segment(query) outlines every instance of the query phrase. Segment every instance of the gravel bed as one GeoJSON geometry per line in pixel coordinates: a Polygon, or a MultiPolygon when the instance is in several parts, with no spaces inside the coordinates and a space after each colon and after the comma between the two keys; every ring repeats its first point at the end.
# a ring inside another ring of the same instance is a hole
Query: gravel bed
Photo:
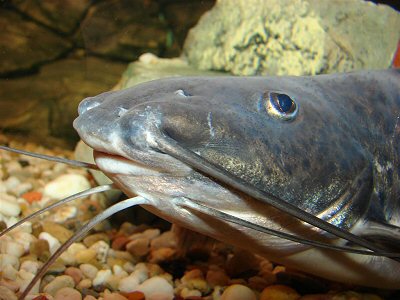
{"type": "MultiPolygon", "coordinates": [[[[106,221],[94,228],[82,241],[73,244],[54,264],[26,298],[38,300],[54,299],[89,300],[101,299],[106,300],[169,300],[173,299],[246,300],[374,300],[386,299],[383,293],[378,296],[379,291],[362,289],[330,282],[293,271],[241,250],[222,244],[216,245],[212,250],[195,252],[181,256],[172,231],[165,231],[145,225],[136,225],[125,222],[118,228],[114,228],[106,221]]],[[[84,199],[80,199],[40,216],[16,229],[0,239],[0,300],[14,300],[31,280],[38,269],[74,231],[104,208],[104,195],[97,194],[84,199]]],[[[0,151],[0,230],[10,226],[23,217],[66,196],[95,185],[94,181],[87,171],[60,164],[0,151]]],[[[40,153],[71,158],[72,152],[61,149],[47,149],[34,144],[15,142],[4,136],[0,136],[0,143],[40,153]]]]}

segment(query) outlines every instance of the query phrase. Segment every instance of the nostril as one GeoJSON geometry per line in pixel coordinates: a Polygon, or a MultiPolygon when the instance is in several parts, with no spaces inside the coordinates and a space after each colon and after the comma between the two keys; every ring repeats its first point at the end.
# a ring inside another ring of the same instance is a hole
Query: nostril
{"type": "Polygon", "coordinates": [[[191,94],[184,90],[180,89],[178,91],[177,89],[174,93],[174,94],[185,97],[188,97],[193,96],[191,94]]]}
{"type": "Polygon", "coordinates": [[[94,100],[94,97],[90,97],[88,98],[84,98],[86,99],[82,100],[78,107],[78,114],[80,115],[95,107],[96,107],[101,104],[100,103],[99,101],[94,100]]]}

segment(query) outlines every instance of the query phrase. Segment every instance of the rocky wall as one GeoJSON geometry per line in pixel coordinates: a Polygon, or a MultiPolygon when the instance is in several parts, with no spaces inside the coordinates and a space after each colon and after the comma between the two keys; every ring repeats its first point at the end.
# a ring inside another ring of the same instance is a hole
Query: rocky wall
{"type": "Polygon", "coordinates": [[[214,0],[196,0],[192,1],[172,0],[101,0],[97,1],[83,0],[44,1],[26,0],[10,0],[0,3],[0,127],[3,132],[19,133],[26,137],[35,137],[48,144],[56,143],[60,140],[77,141],[77,136],[72,127],[72,121],[76,115],[78,103],[84,98],[110,89],[117,83],[128,63],[136,59],[146,51],[161,57],[170,57],[179,56],[187,32],[204,12],[213,6],[214,0]]]}

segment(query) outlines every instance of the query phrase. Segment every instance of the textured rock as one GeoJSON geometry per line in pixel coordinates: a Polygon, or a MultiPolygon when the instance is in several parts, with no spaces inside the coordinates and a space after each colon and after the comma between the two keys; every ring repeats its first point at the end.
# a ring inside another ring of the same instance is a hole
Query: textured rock
{"type": "Polygon", "coordinates": [[[51,61],[69,50],[73,46],[70,42],[52,33],[32,22],[24,20],[20,15],[14,12],[0,9],[0,26],[1,30],[0,49],[0,73],[2,75],[30,70],[36,68],[41,64],[45,62],[51,61]]]}
{"type": "Polygon", "coordinates": [[[159,54],[165,48],[167,41],[167,31],[165,22],[158,17],[159,5],[154,1],[137,1],[122,0],[118,1],[109,1],[101,2],[91,8],[81,27],[84,45],[88,52],[126,60],[133,60],[143,53],[149,51],[159,54]]]}
{"type": "Polygon", "coordinates": [[[107,61],[99,58],[86,58],[75,56],[43,66],[38,74],[19,78],[0,80],[0,128],[13,128],[18,131],[29,132],[29,136],[48,141],[50,136],[66,139],[76,138],[77,134],[72,127],[72,121],[76,117],[78,103],[85,97],[97,94],[111,88],[116,82],[125,68],[125,64],[107,61]],[[29,97],[25,92],[29,90],[29,97]]]}
{"type": "Polygon", "coordinates": [[[213,9],[203,16],[196,27],[190,31],[184,47],[184,52],[191,64],[202,69],[227,71],[237,75],[274,74],[280,75],[287,74],[295,75],[340,72],[359,69],[386,68],[390,65],[400,36],[400,15],[390,7],[360,0],[349,1],[333,0],[273,0],[269,1],[257,0],[240,0],[236,1],[219,0],[213,9]]]}
{"type": "Polygon", "coordinates": [[[72,0],[55,1],[51,0],[44,0],[40,1],[30,0],[11,0],[12,4],[20,11],[37,21],[63,33],[70,33],[78,27],[80,21],[90,4],[91,0],[82,0],[78,1],[72,0]]]}
{"type": "Polygon", "coordinates": [[[156,79],[178,76],[212,76],[223,75],[222,73],[207,71],[201,71],[189,65],[184,59],[178,58],[169,59],[161,58],[149,53],[147,53],[140,56],[138,60],[130,64],[121,79],[116,88],[117,89],[122,89],[134,86],[140,83],[156,79]]]}
{"type": "Polygon", "coordinates": [[[44,287],[43,291],[50,294],[54,296],[57,292],[59,290],[66,287],[72,288],[75,286],[73,278],[67,275],[63,275],[57,277],[52,281],[44,287]]]}
{"type": "MultiPolygon", "coordinates": [[[[254,292],[246,286],[238,284],[235,284],[230,286],[225,290],[221,296],[221,300],[256,300],[257,298],[254,292]]],[[[284,299],[283,297],[282,300],[284,299]]]]}

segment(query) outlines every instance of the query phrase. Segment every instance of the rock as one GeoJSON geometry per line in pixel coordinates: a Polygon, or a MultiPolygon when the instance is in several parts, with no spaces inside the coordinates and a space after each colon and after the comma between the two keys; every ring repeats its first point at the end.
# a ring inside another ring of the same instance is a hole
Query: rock
{"type": "Polygon", "coordinates": [[[81,293],[74,289],[70,287],[65,287],[60,289],[55,293],[54,300],[82,300],[82,298],[81,293]]]}
{"type": "Polygon", "coordinates": [[[140,56],[138,60],[130,64],[122,76],[121,80],[116,87],[116,89],[123,89],[134,86],[140,83],[152,80],[176,76],[214,76],[223,75],[224,73],[209,71],[201,71],[192,66],[189,65],[187,61],[181,58],[174,58],[170,59],[160,58],[150,53],[145,53],[140,56]]]}
{"type": "MultiPolygon", "coordinates": [[[[27,272],[23,270],[19,270],[16,281],[17,282],[19,286],[19,290],[25,290],[26,288],[30,283],[33,279],[35,275],[29,272],[27,272]]],[[[34,285],[35,286],[31,289],[31,293],[34,294],[39,292],[40,280],[34,285]]]]}
{"type": "Polygon", "coordinates": [[[165,47],[167,39],[167,30],[164,21],[158,17],[158,12],[159,8],[157,2],[150,2],[146,4],[140,1],[136,2],[128,1],[114,1],[112,2],[101,2],[91,8],[87,17],[81,25],[82,35],[85,41],[85,47],[88,52],[103,56],[112,57],[129,61],[136,59],[141,53],[148,52],[153,52],[158,55],[165,47]],[[118,17],[118,22],[114,22],[117,15],[118,17]],[[102,28],[101,32],[97,28],[102,28]]]}
{"type": "MultiPolygon", "coordinates": [[[[7,279],[11,280],[15,280],[17,276],[18,271],[11,265],[7,265],[3,267],[1,271],[1,277],[7,279]]],[[[21,267],[22,269],[22,264],[21,267]]]]}
{"type": "Polygon", "coordinates": [[[172,286],[168,281],[161,277],[157,276],[155,276],[145,281],[140,285],[139,286],[137,290],[141,292],[146,295],[145,296],[146,300],[159,299],[172,300],[174,297],[174,291],[172,286]]]}
{"type": "Polygon", "coordinates": [[[49,244],[47,240],[42,239],[38,239],[38,240],[32,243],[30,247],[30,254],[37,256],[39,260],[44,261],[45,261],[49,258],[50,254],[49,244]]]}
{"type": "Polygon", "coordinates": [[[42,264],[38,261],[26,260],[21,263],[20,270],[24,270],[30,273],[35,274],[36,274],[39,269],[41,265],[42,264]]]}
{"type": "Polygon", "coordinates": [[[49,248],[50,254],[53,255],[57,249],[61,246],[61,243],[54,237],[50,234],[44,231],[39,234],[39,239],[47,241],[49,248]]]}
{"type": "Polygon", "coordinates": [[[112,249],[117,250],[122,250],[129,241],[129,239],[125,236],[117,236],[112,242],[112,246],[111,244],[112,249]]]}
{"type": "Polygon", "coordinates": [[[80,264],[86,263],[90,263],[93,259],[95,259],[97,254],[95,250],[91,249],[86,249],[82,251],[77,253],[76,253],[75,257],[76,261],[80,264]]]}
{"type": "Polygon", "coordinates": [[[184,46],[184,54],[192,65],[204,70],[222,70],[238,75],[299,75],[341,72],[363,69],[384,69],[390,66],[400,35],[400,15],[390,7],[360,0],[355,1],[327,0],[274,0],[270,1],[258,0],[241,0],[237,1],[221,0],[216,3],[212,10],[205,14],[189,33],[184,46]]]}
{"type": "Polygon", "coordinates": [[[72,45],[68,40],[64,39],[36,24],[23,18],[18,14],[12,11],[2,9],[0,12],[0,25],[2,32],[0,42],[0,61],[2,62],[0,68],[0,74],[4,75],[23,70],[30,70],[36,68],[40,64],[50,61],[66,52],[72,45]],[[30,52],[25,50],[30,48],[30,52]]]}
{"type": "Polygon", "coordinates": [[[14,292],[3,286],[0,286],[0,300],[18,300],[17,296],[14,293],[14,292]]]}
{"type": "Polygon", "coordinates": [[[206,280],[208,284],[211,288],[214,288],[216,286],[223,286],[227,285],[230,279],[227,275],[223,269],[209,269],[207,272],[206,276],[206,280]]]}
{"type": "Polygon", "coordinates": [[[53,199],[62,199],[67,197],[71,195],[91,188],[90,184],[86,177],[78,174],[66,174],[58,177],[54,180],[46,184],[43,191],[44,195],[49,197],[53,199]]]}
{"type": "Polygon", "coordinates": [[[104,284],[107,280],[112,274],[111,270],[101,270],[99,271],[98,271],[94,279],[93,280],[93,284],[94,286],[98,286],[104,284]]]}
{"type": "Polygon", "coordinates": [[[127,298],[117,293],[105,293],[104,296],[104,300],[128,300],[127,298]]]}
{"type": "Polygon", "coordinates": [[[21,210],[19,205],[16,200],[16,198],[10,195],[1,192],[0,197],[0,213],[6,216],[17,216],[20,214],[21,210]]]}
{"type": "Polygon", "coordinates": [[[260,295],[260,300],[282,300],[280,299],[289,300],[297,300],[301,297],[300,296],[295,290],[287,286],[283,285],[272,285],[265,288],[260,295]]]}
{"type": "Polygon", "coordinates": [[[68,267],[64,272],[64,274],[72,277],[76,285],[82,280],[83,276],[83,271],[82,273],[81,269],[74,267],[68,267]]]}
{"type": "Polygon", "coordinates": [[[57,223],[62,223],[68,220],[69,219],[74,218],[77,214],[78,211],[76,207],[75,206],[67,205],[66,206],[59,208],[52,216],[52,220],[57,223]]]}
{"type": "Polygon", "coordinates": [[[162,248],[155,250],[151,251],[149,262],[154,263],[159,263],[164,261],[169,260],[177,253],[176,249],[168,248],[162,248]]]}
{"type": "Polygon", "coordinates": [[[75,285],[74,281],[72,277],[67,275],[63,275],[56,277],[56,278],[45,286],[43,290],[45,293],[49,293],[50,295],[55,296],[58,290],[59,290],[66,287],[73,288],[75,285]]]}
{"type": "Polygon", "coordinates": [[[16,242],[10,241],[5,241],[0,243],[0,253],[4,254],[8,254],[13,255],[17,257],[21,257],[25,252],[25,251],[24,247],[20,244],[16,242]]]}
{"type": "Polygon", "coordinates": [[[83,279],[77,284],[76,288],[80,290],[85,289],[90,289],[88,288],[92,287],[92,281],[88,278],[84,279],[83,279]]]}
{"type": "Polygon", "coordinates": [[[150,243],[150,240],[146,237],[141,237],[143,238],[138,238],[133,240],[129,242],[126,246],[127,251],[133,255],[136,256],[142,256],[147,255],[150,249],[149,247],[150,243]]]}
{"type": "Polygon", "coordinates": [[[118,290],[122,292],[128,293],[131,292],[136,291],[140,284],[139,278],[138,277],[134,275],[131,275],[122,279],[121,279],[118,285],[118,290]]]}
{"type": "Polygon", "coordinates": [[[152,239],[151,242],[151,249],[154,250],[161,248],[176,248],[177,245],[174,233],[171,231],[166,231],[159,236],[152,239]]]}
{"type": "Polygon", "coordinates": [[[90,264],[84,263],[79,266],[79,267],[82,272],[84,276],[90,279],[94,279],[95,278],[98,271],[98,269],[94,266],[90,264]]]}
{"type": "Polygon", "coordinates": [[[19,269],[20,264],[18,259],[19,258],[15,256],[10,254],[0,254],[0,271],[7,266],[11,266],[15,269],[19,269]]]}
{"type": "Polygon", "coordinates": [[[84,238],[83,243],[88,247],[92,246],[96,242],[101,240],[107,243],[111,242],[107,234],[103,233],[94,233],[96,234],[92,234],[84,238]]]}
{"type": "Polygon", "coordinates": [[[254,292],[246,286],[238,284],[234,284],[225,289],[225,290],[221,296],[221,300],[256,300],[257,298],[254,292]]]}
{"type": "Polygon", "coordinates": [[[64,243],[73,235],[72,231],[67,229],[63,226],[53,222],[50,222],[46,221],[48,222],[43,222],[42,226],[44,231],[48,233],[54,237],[59,241],[62,243],[64,243]]]}
{"type": "Polygon", "coordinates": [[[81,19],[84,15],[90,4],[90,0],[84,0],[78,1],[70,0],[61,2],[53,1],[39,1],[39,2],[31,0],[26,1],[22,0],[11,0],[18,10],[29,16],[33,19],[47,26],[68,35],[78,26],[81,19]]]}
{"type": "Polygon", "coordinates": [[[104,263],[106,262],[109,250],[110,250],[110,248],[109,244],[101,240],[93,244],[89,249],[94,250],[96,253],[96,257],[99,262],[104,263]]]}

